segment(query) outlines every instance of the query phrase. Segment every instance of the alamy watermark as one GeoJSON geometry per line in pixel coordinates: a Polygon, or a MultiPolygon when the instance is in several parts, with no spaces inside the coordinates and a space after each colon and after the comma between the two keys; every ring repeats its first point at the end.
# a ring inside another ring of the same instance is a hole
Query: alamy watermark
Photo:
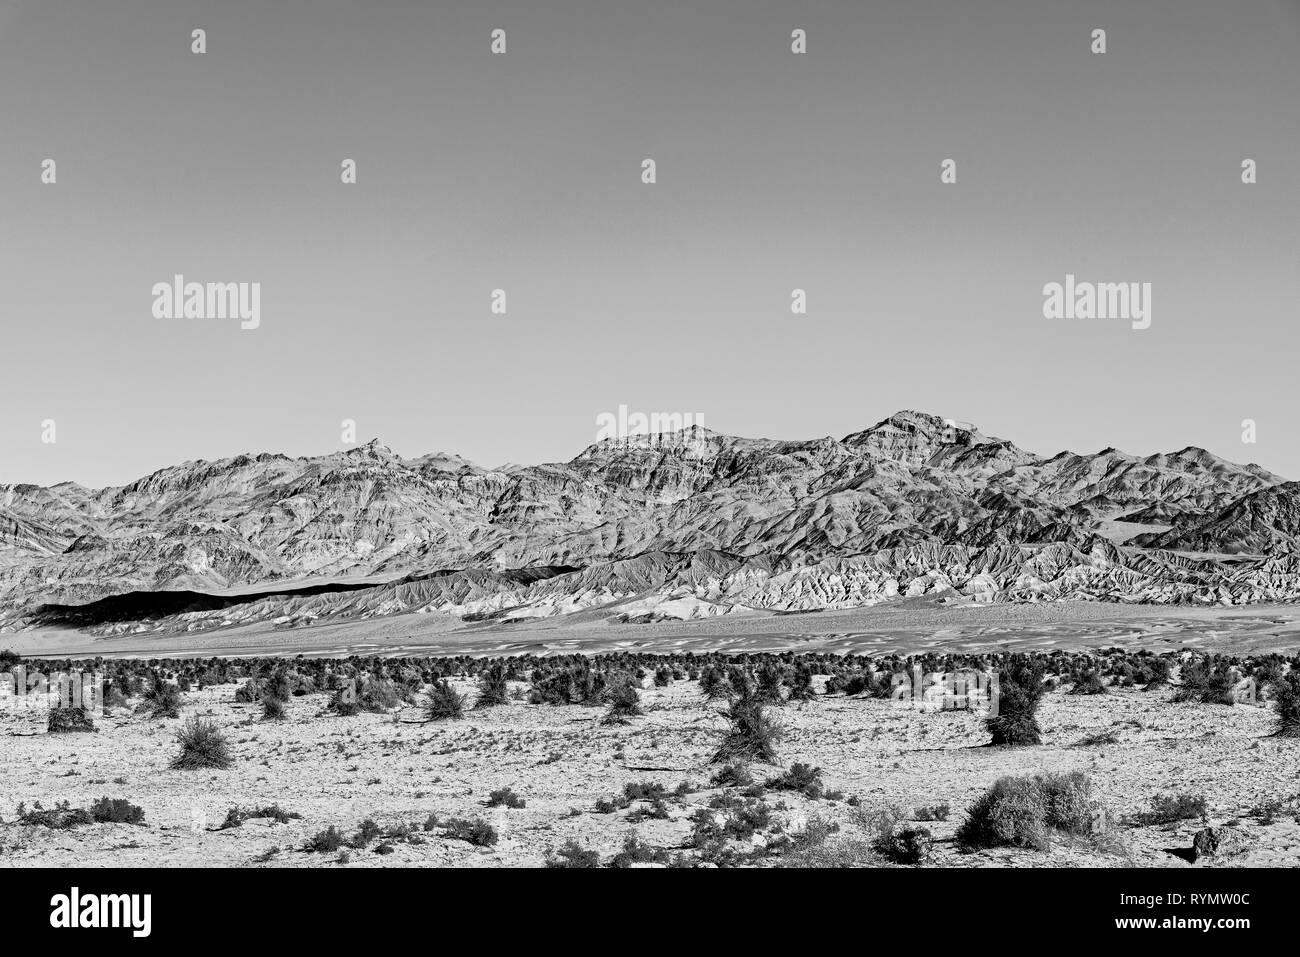
{"type": "Polygon", "coordinates": [[[1147,329],[1151,323],[1151,282],[1127,283],[1077,281],[1074,274],[1067,274],[1064,283],[1050,282],[1043,286],[1043,317],[1050,319],[1113,319],[1130,320],[1132,329],[1147,329]]]}
{"type": "Polygon", "coordinates": [[[55,672],[48,675],[41,672],[29,671],[25,665],[16,665],[8,672],[0,673],[0,711],[47,710],[58,708],[82,708],[88,713],[98,716],[103,714],[105,680],[103,674],[96,672],[55,672]]]}
{"type": "Polygon", "coordinates": [[[153,317],[161,319],[240,319],[240,329],[248,330],[258,329],[260,322],[261,282],[186,282],[183,275],[175,274],[171,282],[159,282],[154,284],[151,291],[154,298],[152,309],[153,317]]]}
{"type": "Polygon", "coordinates": [[[642,446],[667,449],[675,448],[702,451],[708,446],[701,431],[703,427],[703,413],[660,412],[629,412],[627,405],[620,404],[617,413],[603,412],[597,415],[595,422],[598,428],[596,442],[614,440],[626,446],[642,446]]]}
{"type": "Polygon", "coordinates": [[[914,665],[910,672],[895,672],[891,679],[891,699],[894,705],[922,711],[975,711],[985,718],[998,716],[999,682],[998,673],[964,669],[947,672],[925,673],[919,665],[914,665]]]}

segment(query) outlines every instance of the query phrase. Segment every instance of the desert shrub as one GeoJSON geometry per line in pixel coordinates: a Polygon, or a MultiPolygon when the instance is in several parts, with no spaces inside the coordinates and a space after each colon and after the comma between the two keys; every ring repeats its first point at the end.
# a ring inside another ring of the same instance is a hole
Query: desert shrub
{"type": "Polygon", "coordinates": [[[1252,807],[1246,814],[1257,819],[1261,825],[1266,826],[1272,825],[1276,820],[1285,815],[1291,817],[1296,823],[1300,823],[1300,812],[1296,811],[1300,800],[1300,794],[1287,798],[1272,798],[1261,801],[1252,807]]]}
{"type": "Polygon", "coordinates": [[[122,823],[134,825],[144,824],[145,814],[142,808],[122,799],[112,799],[103,797],[90,808],[90,813],[94,821],[98,823],[122,823]]]}
{"type": "Polygon", "coordinates": [[[588,662],[583,662],[552,670],[534,672],[529,699],[530,703],[544,703],[556,705],[591,704],[599,702],[607,686],[607,681],[604,675],[593,672],[588,662]]]}
{"type": "Polygon", "coordinates": [[[1159,794],[1151,801],[1151,810],[1136,813],[1133,817],[1135,823],[1144,826],[1169,824],[1184,820],[1198,819],[1203,820],[1207,819],[1208,803],[1205,796],[1185,793],[1176,795],[1159,794]]]}
{"type": "Polygon", "coordinates": [[[341,716],[349,717],[359,714],[361,709],[354,689],[349,685],[336,688],[328,706],[330,710],[341,716]]]}
{"type": "Polygon", "coordinates": [[[368,818],[360,824],[356,833],[347,842],[348,846],[355,850],[361,850],[365,848],[382,834],[382,830],[374,820],[368,818]]]}
{"type": "Polygon", "coordinates": [[[263,682],[260,690],[262,699],[271,698],[287,701],[292,695],[294,681],[287,672],[277,671],[263,682]]]}
{"type": "Polygon", "coordinates": [[[813,670],[806,662],[800,661],[795,668],[791,680],[789,699],[794,701],[815,699],[815,693],[812,680],[814,675],[813,670]]]}
{"type": "Polygon", "coordinates": [[[662,797],[655,797],[649,801],[648,805],[637,808],[627,816],[627,821],[634,823],[649,819],[660,820],[668,820],[671,816],[668,806],[662,797]]]}
{"type": "Polygon", "coordinates": [[[643,781],[641,782],[629,782],[624,785],[623,792],[624,796],[628,801],[645,800],[652,800],[666,796],[668,792],[665,786],[658,782],[652,781],[643,781]]]}
{"type": "Polygon", "coordinates": [[[1300,674],[1294,668],[1273,684],[1274,696],[1276,700],[1279,724],[1276,734],[1285,737],[1300,737],[1300,674]]]}
{"type": "Polygon", "coordinates": [[[808,849],[824,845],[828,838],[840,831],[838,823],[826,820],[817,815],[812,815],[800,830],[784,835],[767,845],[769,852],[785,855],[795,854],[808,849]]]}
{"type": "Polygon", "coordinates": [[[284,699],[277,697],[264,696],[262,700],[263,708],[263,718],[266,720],[284,720],[287,716],[287,703],[284,699]]]}
{"type": "Polygon", "coordinates": [[[825,688],[827,694],[840,693],[851,696],[856,695],[868,690],[870,686],[870,674],[859,670],[835,673],[828,681],[825,688]]]}
{"type": "Polygon", "coordinates": [[[668,819],[670,815],[665,799],[667,792],[665,787],[657,782],[630,782],[624,785],[622,806],[626,807],[636,801],[648,802],[650,806],[639,808],[627,817],[632,823],[647,819],[668,819]]]}
{"type": "Polygon", "coordinates": [[[1120,740],[1117,731],[1107,729],[1086,735],[1072,746],[1076,748],[1085,748],[1118,744],[1120,740]]]}
{"type": "Polygon", "coordinates": [[[1044,663],[1024,656],[1015,656],[999,673],[998,714],[986,720],[986,724],[993,737],[992,744],[996,746],[1020,746],[1041,744],[1041,732],[1035,716],[1044,691],[1043,687],[1044,663]]]}
{"type": "Polygon", "coordinates": [[[625,724],[633,717],[641,715],[640,696],[636,688],[629,682],[623,682],[610,689],[607,693],[609,707],[601,722],[605,724],[625,724]]]}
{"type": "Polygon", "coordinates": [[[617,796],[613,798],[597,798],[593,806],[594,813],[605,814],[609,814],[627,808],[631,802],[630,800],[621,796],[617,796]]]}
{"type": "MultiPolygon", "coordinates": [[[[847,696],[867,695],[874,698],[890,698],[893,693],[895,672],[887,670],[874,671],[862,669],[856,669],[833,676],[826,686],[827,693],[841,692],[847,696]]],[[[900,671],[898,674],[910,681],[905,672],[900,671]]]]}
{"type": "Polygon", "coordinates": [[[487,667],[480,673],[478,681],[478,696],[474,706],[476,709],[504,705],[509,702],[509,690],[507,680],[507,670],[504,664],[498,662],[487,667]]]}
{"type": "Polygon", "coordinates": [[[922,863],[928,855],[931,833],[928,829],[907,827],[898,828],[891,825],[880,833],[872,844],[873,850],[892,863],[903,865],[914,865],[922,863]]]}
{"type": "Polygon", "coordinates": [[[1255,684],[1256,690],[1256,700],[1261,701],[1268,700],[1276,693],[1278,684],[1283,680],[1285,673],[1283,668],[1284,660],[1274,656],[1257,662],[1249,669],[1249,674],[1255,684]]]}
{"type": "Polygon", "coordinates": [[[1194,702],[1231,705],[1236,703],[1233,691],[1235,682],[1230,669],[1224,665],[1201,658],[1190,661],[1182,668],[1181,683],[1174,692],[1173,700],[1177,702],[1194,702]]]}
{"type": "Polygon", "coordinates": [[[1076,836],[1092,833],[1100,822],[1101,806],[1093,799],[1091,779],[1081,771],[1064,773],[1045,773],[1037,777],[1046,798],[1046,810],[1045,823],[1053,829],[1076,836]]]}
{"type": "Polygon", "coordinates": [[[753,677],[747,668],[737,665],[730,665],[725,671],[726,695],[730,701],[747,703],[754,700],[756,696],[756,686],[753,677]]]}
{"type": "Polygon", "coordinates": [[[149,709],[150,716],[154,718],[179,718],[181,709],[181,694],[177,686],[158,679],[153,684],[150,689],[145,695],[144,702],[149,709]]]}
{"type": "Polygon", "coordinates": [[[757,833],[769,827],[772,822],[770,807],[761,799],[752,797],[741,797],[725,794],[714,798],[707,808],[698,808],[691,817],[692,830],[687,843],[699,851],[703,860],[718,863],[727,863],[732,860],[727,847],[729,841],[749,841],[757,833]]]}
{"type": "Polygon", "coordinates": [[[444,823],[445,836],[453,839],[465,841],[475,846],[484,847],[496,844],[498,840],[498,833],[489,823],[480,819],[469,820],[454,818],[444,823]]]}
{"type": "Polygon", "coordinates": [[[818,843],[810,843],[795,847],[781,859],[781,866],[795,868],[835,869],[861,867],[879,867],[879,858],[871,843],[861,839],[842,837],[833,837],[818,843]]]}
{"type": "Polygon", "coordinates": [[[622,849],[611,861],[609,866],[613,868],[629,868],[635,864],[650,863],[667,864],[670,858],[666,850],[652,847],[640,841],[638,835],[634,832],[626,837],[622,849]]]}
{"type": "Polygon", "coordinates": [[[661,665],[654,671],[654,683],[655,687],[663,688],[669,686],[673,680],[673,670],[666,665],[661,665]]]}
{"type": "Polygon", "coordinates": [[[46,809],[37,801],[30,810],[21,802],[17,808],[17,820],[20,824],[44,827],[59,830],[69,830],[79,826],[91,824],[94,820],[90,812],[84,809],[72,808],[67,800],[56,804],[54,808],[46,809]]]}
{"type": "Polygon", "coordinates": [[[545,866],[549,868],[596,868],[600,866],[599,856],[597,852],[584,848],[571,838],[560,848],[547,856],[545,866]]]}
{"type": "Polygon", "coordinates": [[[178,731],[177,738],[181,750],[171,763],[171,768],[185,770],[207,768],[225,769],[231,765],[232,761],[227,740],[214,722],[196,716],[189,719],[178,731]]]}
{"type": "Polygon", "coordinates": [[[446,679],[441,679],[433,684],[429,692],[425,707],[426,720],[433,721],[463,718],[464,710],[464,697],[452,687],[446,679]]]}
{"type": "Polygon", "coordinates": [[[773,764],[777,762],[776,745],[783,736],[783,728],[766,713],[764,704],[755,700],[743,700],[737,699],[732,701],[727,710],[723,712],[730,724],[712,758],[712,762],[755,761],[773,764]]]}
{"type": "Polygon", "coordinates": [[[1145,686],[1149,690],[1168,684],[1171,674],[1171,669],[1168,659],[1161,657],[1143,657],[1134,670],[1134,681],[1145,686]]]}
{"type": "Polygon", "coordinates": [[[959,846],[969,849],[1003,846],[1005,845],[1045,850],[1050,846],[1050,837],[1045,822],[1045,802],[1042,790],[1033,778],[1003,777],[975,802],[956,835],[959,846]]]}
{"type": "Polygon", "coordinates": [[[339,850],[344,845],[344,837],[335,826],[331,825],[325,830],[319,832],[307,841],[304,847],[305,851],[316,853],[332,853],[339,850]]]}
{"type": "Polygon", "coordinates": [[[942,822],[948,819],[950,812],[950,807],[946,802],[934,805],[919,807],[915,812],[915,819],[921,821],[937,821],[942,822]]]}
{"type": "Polygon", "coordinates": [[[1052,831],[1059,831],[1077,836],[1096,835],[1105,821],[1104,810],[1092,799],[1090,779],[1080,771],[1066,774],[1044,774],[1033,776],[1000,778],[972,807],[957,833],[958,846],[967,849],[1011,846],[1045,850],[1050,846],[1052,831]]]}
{"type": "Polygon", "coordinates": [[[699,682],[701,691],[707,700],[722,699],[731,691],[724,674],[717,666],[709,665],[700,674],[699,682]]]}
{"type": "Polygon", "coordinates": [[[774,790],[793,791],[803,793],[806,797],[815,800],[821,797],[823,793],[822,770],[804,763],[795,763],[784,774],[770,779],[766,782],[765,787],[774,790]]]}
{"type": "Polygon", "coordinates": [[[957,833],[957,844],[967,849],[992,848],[1007,845],[1046,851],[1052,842],[1052,831],[1059,831],[1078,836],[1096,836],[1105,826],[1105,811],[1092,797],[1092,781],[1079,770],[1068,774],[1046,774],[1023,778],[1000,778],[975,803],[957,833]]]}
{"type": "Polygon", "coordinates": [[[757,673],[757,684],[754,692],[757,699],[765,703],[779,705],[785,703],[782,692],[784,680],[784,670],[779,666],[771,662],[761,665],[757,673]]]}
{"type": "Polygon", "coordinates": [[[229,810],[223,823],[217,829],[224,830],[242,826],[245,821],[253,819],[269,819],[281,824],[285,824],[292,820],[301,819],[301,815],[295,812],[286,812],[277,805],[271,805],[266,807],[258,809],[243,810],[237,807],[233,807],[229,810]]]}
{"type": "Polygon", "coordinates": [[[295,697],[303,696],[317,692],[320,689],[315,677],[308,675],[293,675],[293,682],[292,695],[295,697]]]}
{"type": "Polygon", "coordinates": [[[1076,678],[1070,693],[1076,695],[1095,695],[1107,693],[1107,689],[1101,676],[1094,668],[1089,667],[1082,671],[1076,678]]]}
{"type": "Polygon", "coordinates": [[[137,695],[142,694],[144,687],[142,676],[134,672],[129,672],[121,677],[121,681],[123,693],[127,696],[137,695]]]}
{"type": "Polygon", "coordinates": [[[87,708],[76,706],[68,707],[55,707],[50,709],[47,721],[47,732],[52,733],[95,732],[94,720],[87,708]]]}
{"type": "Polygon", "coordinates": [[[525,800],[520,797],[509,787],[504,787],[490,792],[486,807],[495,807],[502,806],[514,809],[524,808],[526,804],[525,800]]]}
{"type": "Polygon", "coordinates": [[[724,828],[731,836],[740,839],[748,839],[755,833],[767,828],[771,823],[771,808],[759,797],[738,797],[727,793],[714,797],[709,803],[710,808],[724,812],[725,821],[724,828]]]}
{"type": "Polygon", "coordinates": [[[118,683],[113,681],[106,681],[103,690],[103,706],[105,710],[117,709],[126,707],[127,703],[126,697],[118,683]]]}
{"type": "Polygon", "coordinates": [[[711,782],[715,787],[748,787],[754,783],[754,777],[745,762],[732,760],[727,763],[712,775],[711,782]]]}
{"type": "Polygon", "coordinates": [[[402,703],[404,697],[401,689],[393,682],[385,678],[373,678],[364,683],[357,695],[357,703],[362,710],[374,713],[384,713],[402,703]]]}

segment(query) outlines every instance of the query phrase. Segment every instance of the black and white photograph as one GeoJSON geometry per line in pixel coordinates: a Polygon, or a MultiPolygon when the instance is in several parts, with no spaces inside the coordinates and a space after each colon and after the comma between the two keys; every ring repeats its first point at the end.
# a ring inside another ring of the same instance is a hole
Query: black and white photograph
{"type": "Polygon", "coordinates": [[[946,901],[956,878],[1036,912],[1082,880],[1094,933],[1246,945],[1271,914],[1249,883],[1300,864],[1300,220],[1300,1],[1263,0],[0,0],[0,882],[42,890],[21,922],[132,941],[199,926],[160,896],[236,868],[246,886],[379,895],[394,871],[495,871],[514,888],[565,888],[595,869],[697,872],[599,878],[613,900],[748,888],[785,900],[817,872],[858,869],[857,894],[880,885],[946,901]]]}

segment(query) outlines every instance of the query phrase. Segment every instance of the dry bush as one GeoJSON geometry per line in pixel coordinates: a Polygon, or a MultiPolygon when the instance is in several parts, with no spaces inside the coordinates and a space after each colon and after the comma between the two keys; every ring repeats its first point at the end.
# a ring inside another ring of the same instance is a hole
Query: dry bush
{"type": "Polygon", "coordinates": [[[1041,744],[1041,731],[1035,717],[1044,692],[1043,679],[1046,668],[1042,661],[1016,655],[1000,672],[998,690],[998,714],[986,720],[986,724],[993,737],[992,744],[996,746],[1021,746],[1041,744]]]}
{"type": "Polygon", "coordinates": [[[144,823],[145,813],[142,808],[122,799],[112,799],[103,797],[90,808],[90,813],[94,821],[98,823],[122,823],[134,825],[140,825],[144,823]]]}
{"type": "Polygon", "coordinates": [[[150,716],[154,718],[179,718],[182,704],[180,691],[177,686],[158,679],[154,683],[144,697],[144,704],[149,708],[150,716]]]}
{"type": "Polygon", "coordinates": [[[608,709],[602,720],[602,724],[627,724],[631,718],[642,714],[639,693],[630,681],[625,681],[608,690],[606,694],[609,705],[608,709]]]}
{"type": "Polygon", "coordinates": [[[65,733],[92,732],[96,731],[93,719],[89,711],[83,707],[77,706],[51,708],[47,722],[47,732],[52,733],[65,733]]]}
{"type": "Polygon", "coordinates": [[[1132,820],[1140,826],[1163,825],[1185,820],[1199,819],[1203,821],[1207,819],[1208,802],[1205,796],[1187,793],[1176,795],[1159,794],[1151,801],[1151,810],[1135,813],[1132,820]]]}
{"type": "Polygon", "coordinates": [[[601,863],[597,852],[584,848],[571,838],[558,849],[548,854],[545,864],[546,868],[598,868],[601,863]]]}
{"type": "Polygon", "coordinates": [[[1276,734],[1283,737],[1300,737],[1300,673],[1293,669],[1272,684],[1277,706],[1279,724],[1276,734]]]}
{"type": "Polygon", "coordinates": [[[456,719],[462,718],[464,714],[465,702],[464,697],[452,687],[446,679],[441,679],[431,686],[425,706],[425,716],[427,720],[432,721],[456,719]]]}
{"type": "Polygon", "coordinates": [[[498,662],[487,667],[480,673],[478,681],[478,696],[473,707],[477,709],[498,706],[507,704],[509,700],[509,692],[507,680],[507,670],[504,663],[498,662]]]}
{"type": "Polygon", "coordinates": [[[172,769],[187,770],[208,768],[225,769],[231,766],[232,761],[227,740],[214,722],[197,716],[189,718],[176,735],[181,750],[171,763],[172,769]]]}
{"type": "Polygon", "coordinates": [[[524,808],[526,804],[525,800],[520,797],[509,787],[492,790],[486,803],[486,807],[495,807],[502,806],[514,809],[524,808]]]}
{"type": "Polygon", "coordinates": [[[712,758],[713,763],[751,762],[756,761],[772,764],[778,763],[776,745],[784,735],[782,727],[767,713],[763,704],[756,700],[745,700],[737,699],[732,701],[727,710],[723,712],[730,724],[712,758]]]}
{"type": "Polygon", "coordinates": [[[1108,828],[1109,818],[1102,806],[1093,799],[1091,780],[1080,771],[1064,774],[1049,773],[1032,776],[1000,778],[972,807],[956,835],[959,846],[968,850],[1005,846],[1047,850],[1050,846],[1053,833],[1058,832],[1078,837],[1098,837],[1108,828]]]}

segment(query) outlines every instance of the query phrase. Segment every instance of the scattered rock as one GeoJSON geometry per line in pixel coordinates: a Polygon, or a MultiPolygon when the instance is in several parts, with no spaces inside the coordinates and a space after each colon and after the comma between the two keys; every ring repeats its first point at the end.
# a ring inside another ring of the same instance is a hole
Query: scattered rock
{"type": "Polygon", "coordinates": [[[1206,827],[1196,833],[1193,838],[1192,855],[1193,861],[1208,857],[1221,858],[1244,852],[1248,849],[1249,841],[1243,832],[1236,828],[1225,826],[1218,827],[1206,827]]]}

